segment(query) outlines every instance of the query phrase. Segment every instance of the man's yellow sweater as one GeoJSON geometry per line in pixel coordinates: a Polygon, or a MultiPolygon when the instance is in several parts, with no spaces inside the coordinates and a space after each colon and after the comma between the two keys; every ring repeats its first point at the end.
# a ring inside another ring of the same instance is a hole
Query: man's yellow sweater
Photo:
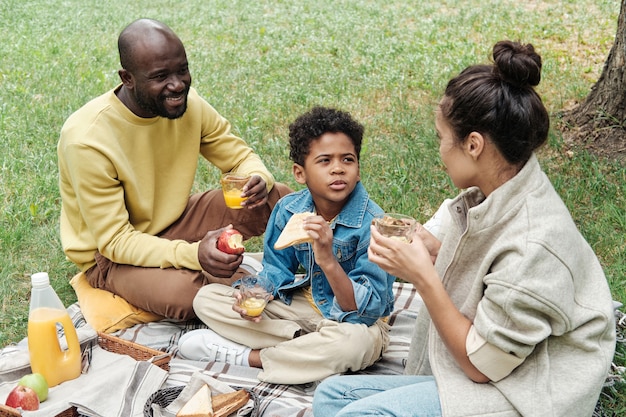
{"type": "Polygon", "coordinates": [[[230,123],[192,89],[189,93],[187,110],[181,118],[171,120],[163,117],[141,118],[133,114],[114,94],[118,87],[92,100],[68,118],[62,129],[57,151],[60,177],[59,183],[62,200],[60,231],[63,249],[68,258],[84,271],[94,264],[94,254],[97,249],[102,255],[116,263],[149,267],[201,269],[197,255],[199,242],[172,241],[154,237],[180,217],[190,196],[200,154],[224,173],[231,171],[259,175],[266,181],[269,191],[274,183],[274,179],[258,156],[243,140],[231,133],[230,123]]]}

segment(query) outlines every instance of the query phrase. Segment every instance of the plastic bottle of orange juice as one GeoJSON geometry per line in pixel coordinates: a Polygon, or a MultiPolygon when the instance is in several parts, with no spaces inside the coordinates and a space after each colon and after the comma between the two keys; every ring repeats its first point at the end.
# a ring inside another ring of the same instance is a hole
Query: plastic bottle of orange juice
{"type": "Polygon", "coordinates": [[[45,271],[31,275],[32,288],[28,324],[28,346],[32,372],[42,374],[50,387],[56,386],[62,382],[76,378],[81,374],[81,352],[76,330],[62,302],[50,284],[48,275],[45,271]],[[66,343],[61,343],[63,334],[66,343]]]}

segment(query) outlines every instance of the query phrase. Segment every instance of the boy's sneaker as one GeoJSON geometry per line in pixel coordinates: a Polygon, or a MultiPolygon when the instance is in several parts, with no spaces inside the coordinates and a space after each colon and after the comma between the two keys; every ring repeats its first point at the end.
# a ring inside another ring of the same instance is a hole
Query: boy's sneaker
{"type": "Polygon", "coordinates": [[[232,341],[225,338],[210,329],[197,329],[189,332],[180,337],[178,348],[178,352],[183,359],[199,361],[209,361],[222,362],[237,365],[249,366],[248,362],[248,358],[251,348],[245,346],[232,341]]]}

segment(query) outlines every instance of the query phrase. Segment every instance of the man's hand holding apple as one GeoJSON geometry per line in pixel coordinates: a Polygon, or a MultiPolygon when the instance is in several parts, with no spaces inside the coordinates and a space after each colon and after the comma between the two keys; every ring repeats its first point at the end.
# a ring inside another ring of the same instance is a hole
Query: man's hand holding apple
{"type": "Polygon", "coordinates": [[[230,230],[234,230],[231,224],[224,228],[208,232],[201,241],[198,250],[198,256],[199,262],[204,271],[213,276],[219,278],[224,278],[213,282],[228,283],[226,279],[231,278],[243,261],[243,257],[242,253],[228,253],[223,251],[218,248],[218,242],[221,235],[230,230]]]}

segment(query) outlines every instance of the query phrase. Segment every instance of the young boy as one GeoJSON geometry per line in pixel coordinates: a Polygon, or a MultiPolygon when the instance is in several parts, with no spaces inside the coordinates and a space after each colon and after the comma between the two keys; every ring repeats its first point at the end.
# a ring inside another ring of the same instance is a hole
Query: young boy
{"type": "Polygon", "coordinates": [[[394,299],[392,292],[393,277],[369,261],[367,252],[372,219],[383,210],[370,199],[360,180],[359,158],[364,128],[347,113],[332,108],[316,107],[295,120],[289,127],[290,152],[295,180],[307,188],[284,197],[277,204],[271,215],[265,237],[262,275],[269,277],[274,283],[274,300],[269,302],[261,317],[251,318],[240,304],[237,289],[219,284],[204,285],[193,302],[195,313],[210,329],[196,330],[181,336],[178,354],[187,359],[225,362],[262,368],[258,379],[272,383],[299,384],[317,381],[334,374],[364,369],[379,360],[388,343],[388,326],[384,318],[392,312],[394,299]],[[303,227],[313,241],[275,250],[274,244],[292,215],[304,212],[315,213],[305,219],[303,227]],[[304,278],[297,279],[297,272],[303,270],[304,278]]]}

